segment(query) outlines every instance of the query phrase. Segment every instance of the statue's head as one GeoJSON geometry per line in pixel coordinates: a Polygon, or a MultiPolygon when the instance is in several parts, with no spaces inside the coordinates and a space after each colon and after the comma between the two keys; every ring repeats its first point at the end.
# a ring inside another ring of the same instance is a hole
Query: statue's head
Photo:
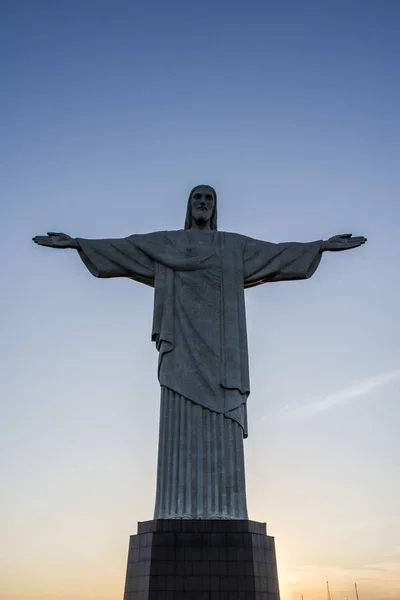
{"type": "Polygon", "coordinates": [[[184,229],[191,229],[195,224],[199,228],[206,229],[217,230],[217,198],[216,191],[211,186],[205,185],[198,185],[192,189],[189,196],[184,229]]]}

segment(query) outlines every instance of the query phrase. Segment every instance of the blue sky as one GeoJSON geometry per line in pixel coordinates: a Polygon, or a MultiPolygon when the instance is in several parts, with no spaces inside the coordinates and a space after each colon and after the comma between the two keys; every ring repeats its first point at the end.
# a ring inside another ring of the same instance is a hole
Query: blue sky
{"type": "Polygon", "coordinates": [[[183,227],[188,190],[202,181],[216,187],[219,195],[219,228],[273,241],[307,241],[349,231],[369,238],[368,245],[352,252],[326,255],[310,281],[261,286],[246,292],[252,392],[249,401],[250,436],[245,445],[250,518],[265,521],[276,538],[283,600],[325,598],[324,581],[328,575],[336,600],[350,598],[352,582],[358,580],[363,599],[395,600],[400,594],[400,487],[398,478],[400,354],[399,203],[400,7],[396,0],[220,2],[32,1],[2,1],[0,77],[2,192],[0,230],[4,257],[0,303],[1,346],[0,429],[2,497],[1,536],[5,549],[0,574],[0,600],[113,600],[122,596],[128,536],[136,530],[136,521],[151,518],[154,500],[159,392],[156,376],[157,353],[151,343],[152,291],[129,280],[99,281],[89,275],[73,251],[57,252],[32,245],[31,237],[55,229],[80,237],[120,237],[133,233],[183,227]]]}

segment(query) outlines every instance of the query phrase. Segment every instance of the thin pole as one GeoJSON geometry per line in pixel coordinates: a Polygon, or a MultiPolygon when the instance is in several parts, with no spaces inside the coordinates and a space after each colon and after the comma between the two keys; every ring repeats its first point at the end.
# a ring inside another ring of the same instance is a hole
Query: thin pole
{"type": "Polygon", "coordinates": [[[332,598],[330,592],[328,580],[326,582],[327,586],[328,600],[332,600],[332,598]]]}
{"type": "Polygon", "coordinates": [[[355,588],[356,596],[357,600],[359,600],[358,592],[357,588],[357,584],[355,582],[355,588]]]}

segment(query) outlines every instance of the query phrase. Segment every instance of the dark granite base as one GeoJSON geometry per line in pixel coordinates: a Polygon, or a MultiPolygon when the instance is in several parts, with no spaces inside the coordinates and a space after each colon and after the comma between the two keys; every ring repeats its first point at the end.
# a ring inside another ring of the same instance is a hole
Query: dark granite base
{"type": "Polygon", "coordinates": [[[266,535],[266,525],[251,521],[223,520],[154,520],[138,524],[138,533],[130,538],[124,600],[279,600],[279,590],[274,538],[266,535]]]}

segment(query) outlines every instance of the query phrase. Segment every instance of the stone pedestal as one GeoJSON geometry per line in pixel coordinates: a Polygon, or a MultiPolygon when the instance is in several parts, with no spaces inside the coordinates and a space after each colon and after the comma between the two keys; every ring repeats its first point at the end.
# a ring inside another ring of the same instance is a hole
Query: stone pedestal
{"type": "Polygon", "coordinates": [[[138,524],[138,533],[130,538],[124,600],[279,600],[279,590],[274,538],[266,535],[266,524],[247,520],[154,520],[138,524]]]}

